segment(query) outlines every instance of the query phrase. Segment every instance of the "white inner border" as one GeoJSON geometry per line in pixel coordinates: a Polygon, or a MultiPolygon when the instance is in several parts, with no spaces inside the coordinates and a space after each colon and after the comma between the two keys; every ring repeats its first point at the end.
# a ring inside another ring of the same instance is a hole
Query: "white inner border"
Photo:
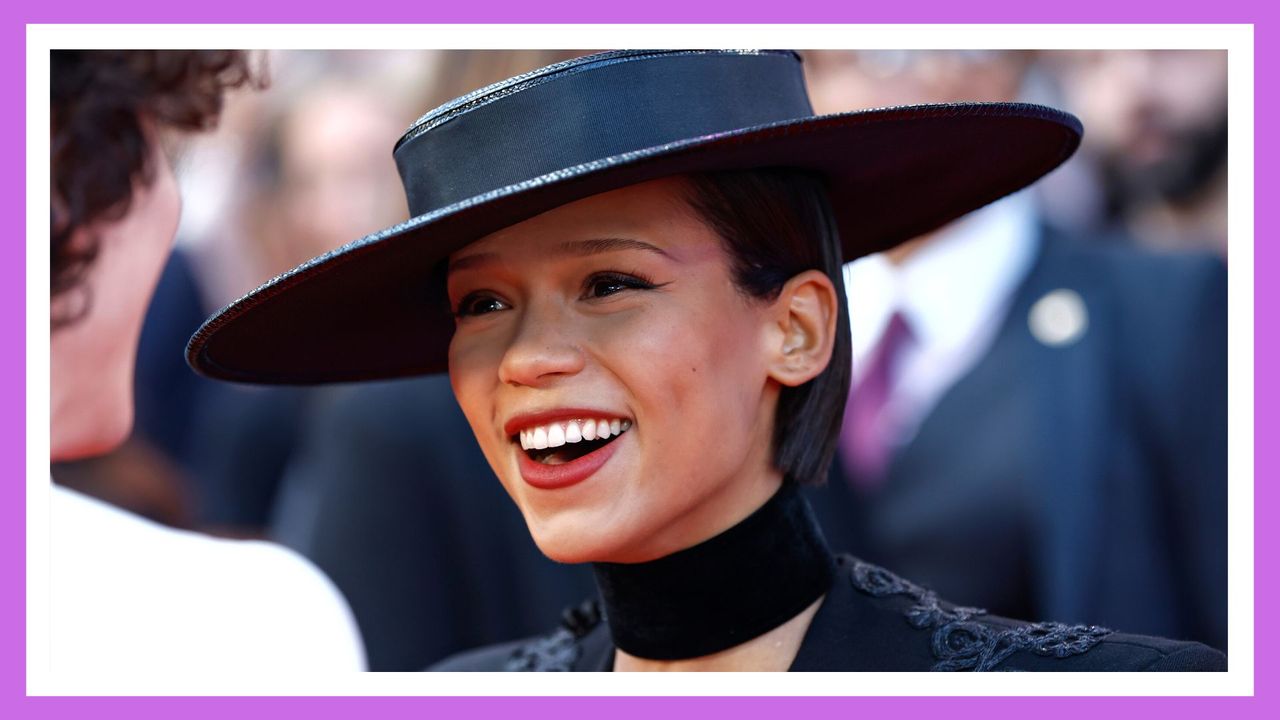
{"type": "Polygon", "coordinates": [[[1254,38],[1252,25],[928,25],[540,26],[534,31],[525,25],[182,26],[29,25],[27,35],[27,525],[27,690],[30,695],[903,695],[1250,695],[1254,692],[1253,409],[1253,237],[1254,38]],[[269,677],[144,677],[123,669],[103,668],[90,676],[52,675],[48,655],[49,475],[44,461],[49,449],[49,257],[44,250],[49,181],[48,51],[53,48],[164,48],[219,47],[292,49],[441,48],[528,48],[532,44],[546,48],[601,47],[776,47],[888,49],[1225,49],[1229,50],[1230,134],[1229,165],[1229,519],[1230,672],[1226,673],[1001,673],[969,675],[930,674],[927,679],[904,673],[834,674],[830,673],[594,674],[588,679],[574,674],[449,674],[367,673],[325,677],[291,675],[288,667],[269,677]]]}

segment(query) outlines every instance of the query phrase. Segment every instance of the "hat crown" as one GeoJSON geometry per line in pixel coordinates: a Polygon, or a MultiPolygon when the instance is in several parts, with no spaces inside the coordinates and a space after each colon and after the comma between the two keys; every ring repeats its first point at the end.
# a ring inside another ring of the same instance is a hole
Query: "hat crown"
{"type": "Polygon", "coordinates": [[[502,188],[547,177],[603,159],[666,145],[812,115],[799,57],[792,51],[752,50],[709,51],[617,51],[588,56],[549,66],[473,92],[427,113],[404,134],[394,152],[412,216],[418,216],[502,188]]]}

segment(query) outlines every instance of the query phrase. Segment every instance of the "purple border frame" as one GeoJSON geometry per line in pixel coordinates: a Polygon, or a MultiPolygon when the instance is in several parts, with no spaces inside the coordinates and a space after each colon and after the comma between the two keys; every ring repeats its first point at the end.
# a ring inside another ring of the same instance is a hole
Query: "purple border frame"
{"type": "MultiPolygon", "coordinates": [[[[0,334],[9,350],[0,357],[0,459],[10,480],[0,485],[0,569],[4,590],[0,597],[0,717],[205,718],[304,715],[310,720],[364,714],[380,717],[556,717],[592,714],[621,718],[728,715],[738,718],[763,718],[797,710],[819,714],[976,717],[1034,716],[1047,720],[1127,714],[1196,719],[1216,712],[1231,717],[1280,717],[1279,692],[1261,680],[1276,672],[1276,617],[1261,612],[1255,616],[1255,696],[1250,698],[330,698],[30,698],[25,696],[25,243],[25,165],[8,161],[0,172],[0,194],[9,240],[0,245],[0,334]]],[[[650,0],[633,8],[587,0],[560,0],[553,5],[505,0],[431,8],[408,0],[371,0],[330,8],[292,0],[226,0],[207,6],[169,0],[121,0],[100,4],[82,0],[34,3],[10,0],[0,24],[0,87],[13,106],[25,102],[26,24],[113,22],[323,23],[644,22],[816,23],[821,22],[898,23],[925,22],[1024,23],[1243,23],[1255,25],[1255,198],[1279,197],[1277,139],[1266,132],[1279,93],[1270,73],[1277,69],[1278,13],[1265,7],[1270,0],[1217,0],[1212,3],[1177,3],[1166,0],[1078,0],[1066,5],[1010,0],[925,0],[869,6],[838,0],[814,0],[804,5],[754,0],[706,0],[695,7],[686,0],[650,0]]],[[[1267,242],[1255,244],[1255,367],[1280,366],[1280,345],[1268,311],[1280,308],[1280,285],[1261,281],[1280,266],[1280,248],[1267,242]]],[[[1276,606],[1278,581],[1274,565],[1263,562],[1277,546],[1277,527],[1261,520],[1277,505],[1274,486],[1255,482],[1255,608],[1276,606]]],[[[1280,447],[1265,441],[1280,432],[1276,377],[1255,372],[1255,478],[1277,478],[1280,467],[1280,447]]],[[[25,113],[0,115],[0,144],[7,159],[25,158],[25,113]]],[[[1275,203],[1257,202],[1254,237],[1275,237],[1279,225],[1275,203]]]]}

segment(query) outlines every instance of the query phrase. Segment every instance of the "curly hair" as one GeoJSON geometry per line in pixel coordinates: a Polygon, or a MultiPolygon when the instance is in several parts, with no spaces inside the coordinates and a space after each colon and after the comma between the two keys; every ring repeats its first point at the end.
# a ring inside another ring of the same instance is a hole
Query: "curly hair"
{"type": "MultiPolygon", "coordinates": [[[[257,81],[245,51],[210,51],[72,51],[51,51],[51,297],[56,297],[80,286],[98,251],[98,238],[89,236],[86,242],[71,242],[76,231],[97,221],[123,218],[129,209],[134,181],[151,184],[156,169],[151,165],[151,140],[146,133],[145,122],[186,131],[208,130],[216,125],[226,89],[257,81]]],[[[53,328],[75,321],[88,306],[82,304],[80,312],[52,318],[53,328]]]]}

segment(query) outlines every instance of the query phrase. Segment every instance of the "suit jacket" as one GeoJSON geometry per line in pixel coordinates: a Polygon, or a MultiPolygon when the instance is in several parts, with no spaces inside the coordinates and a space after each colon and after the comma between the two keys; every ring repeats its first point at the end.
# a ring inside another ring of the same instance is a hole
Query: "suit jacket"
{"type": "Polygon", "coordinates": [[[458,650],[523,637],[546,628],[548,619],[595,588],[589,567],[556,564],[539,553],[520,514],[490,469],[454,399],[446,376],[343,386],[323,398],[285,477],[274,528],[278,539],[308,557],[327,573],[347,597],[364,636],[371,671],[416,671],[458,650]]]}
{"type": "MultiPolygon", "coordinates": [[[[1201,644],[1117,633],[1095,626],[1018,622],[943,601],[933,592],[852,556],[839,556],[834,582],[812,620],[789,671],[1226,671],[1226,656],[1201,644]]],[[[449,659],[431,668],[436,671],[611,671],[615,649],[596,604],[589,602],[566,615],[560,627],[548,634],[528,640],[475,650],[449,659]]]]}
{"type": "Polygon", "coordinates": [[[831,545],[884,564],[960,602],[978,604],[1001,614],[1099,624],[1132,632],[1197,640],[1226,649],[1226,271],[1221,261],[1204,255],[1157,255],[1117,243],[1080,242],[1046,230],[1037,261],[1012,300],[1007,318],[985,357],[942,397],[911,441],[894,456],[885,483],[873,494],[852,490],[841,466],[834,467],[828,486],[811,491],[811,501],[831,545]],[[1052,291],[1064,289],[1078,294],[1087,312],[1086,328],[1078,340],[1056,347],[1037,339],[1028,321],[1033,305],[1052,291]]]}

